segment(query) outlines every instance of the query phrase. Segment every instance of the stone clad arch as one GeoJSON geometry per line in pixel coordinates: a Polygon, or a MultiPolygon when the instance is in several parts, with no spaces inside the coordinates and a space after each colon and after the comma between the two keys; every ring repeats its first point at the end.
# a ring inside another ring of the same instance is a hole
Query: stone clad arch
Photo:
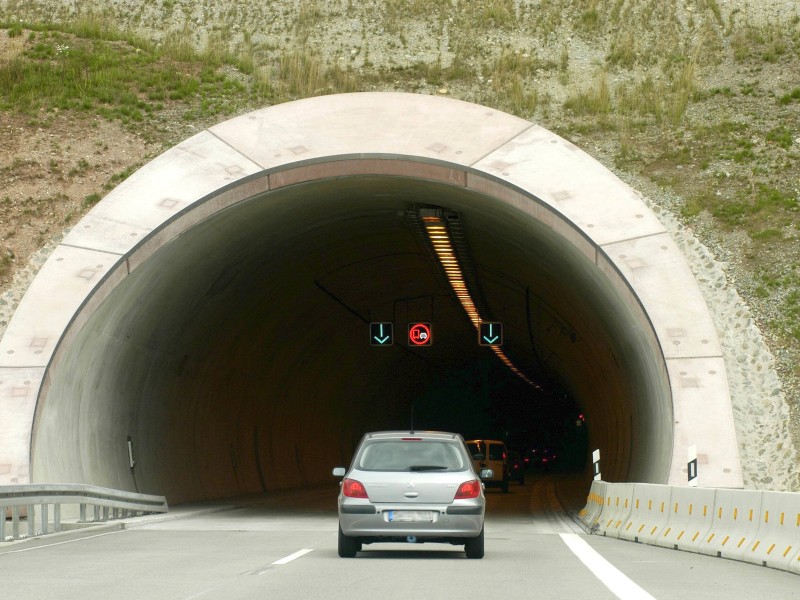
{"type": "MultiPolygon", "coordinates": [[[[361,180],[440,193],[491,222],[502,218],[535,230],[568,255],[587,281],[598,281],[599,298],[615,297],[616,307],[596,309],[626,316],[614,348],[630,348],[639,391],[624,399],[589,397],[609,365],[575,361],[574,369],[587,374],[575,387],[595,425],[592,442],[602,448],[614,477],[680,485],[685,479],[686,448],[694,443],[700,448],[704,486],[739,487],[743,486],[724,360],[710,314],[683,255],[637,193],[573,144],[532,123],[489,108],[446,98],[398,93],[365,93],[319,97],[266,108],[215,125],[169,150],[132,175],[92,209],[59,244],[29,288],[0,343],[0,484],[79,479],[125,489],[143,485],[131,479],[123,442],[126,431],[138,431],[136,448],[154,464],[159,442],[148,437],[145,421],[152,412],[134,396],[152,391],[148,382],[166,378],[155,355],[136,361],[144,366],[127,382],[125,364],[116,364],[133,351],[117,349],[136,331],[136,323],[123,324],[138,303],[118,299],[128,280],[145,287],[168,270],[156,266],[166,247],[175,248],[202,226],[213,232],[215,220],[256,198],[281,198],[295,190],[320,190],[361,180]]],[[[217,458],[205,455],[188,492],[175,494],[182,500],[225,495],[217,458]]],[[[246,484],[238,442],[230,442],[238,492],[270,487],[256,457],[246,484]]],[[[315,479],[307,474],[297,481],[289,472],[274,474],[279,488],[315,479]]],[[[308,474],[317,468],[295,448],[291,461],[308,474]]],[[[247,438],[258,448],[268,444],[263,426],[247,438]]],[[[574,289],[576,300],[590,305],[594,289],[574,289]]],[[[221,257],[212,257],[207,268],[233,273],[221,257]]],[[[169,326],[153,316],[143,319],[154,332],[169,326]]],[[[187,430],[187,458],[200,444],[187,430]]],[[[141,340],[144,353],[162,341],[141,340]]],[[[161,488],[165,479],[150,475],[151,487],[161,488]]],[[[288,432],[300,426],[283,423],[288,432]]]]}

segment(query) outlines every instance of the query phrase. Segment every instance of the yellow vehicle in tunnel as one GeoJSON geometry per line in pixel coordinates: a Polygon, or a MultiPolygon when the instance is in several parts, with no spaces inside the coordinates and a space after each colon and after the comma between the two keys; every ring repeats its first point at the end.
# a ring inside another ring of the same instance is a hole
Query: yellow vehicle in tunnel
{"type": "Polygon", "coordinates": [[[468,440],[466,444],[475,466],[476,471],[480,472],[483,469],[489,469],[493,471],[493,476],[485,480],[485,485],[490,486],[500,487],[504,493],[508,492],[509,475],[508,472],[508,451],[505,443],[498,440],[468,440]]]}

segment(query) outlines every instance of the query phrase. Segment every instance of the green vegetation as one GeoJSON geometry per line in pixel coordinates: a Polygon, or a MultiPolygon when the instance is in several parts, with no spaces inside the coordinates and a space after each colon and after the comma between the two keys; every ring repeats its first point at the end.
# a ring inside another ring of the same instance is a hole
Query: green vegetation
{"type": "Polygon", "coordinates": [[[190,119],[228,115],[244,105],[240,98],[246,88],[240,83],[218,73],[224,59],[188,51],[187,46],[168,46],[162,49],[136,39],[127,38],[106,29],[95,29],[91,23],[75,23],[59,32],[47,27],[25,26],[30,31],[24,51],[0,66],[0,109],[35,114],[41,109],[48,111],[55,109],[91,113],[128,124],[141,123],[163,109],[166,103],[199,99],[184,118],[190,119]]]}

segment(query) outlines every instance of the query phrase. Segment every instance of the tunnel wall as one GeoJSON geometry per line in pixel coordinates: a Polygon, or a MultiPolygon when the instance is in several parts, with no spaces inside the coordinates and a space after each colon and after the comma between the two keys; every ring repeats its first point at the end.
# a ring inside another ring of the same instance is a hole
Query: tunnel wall
{"type": "MultiPolygon", "coordinates": [[[[88,343],[86,352],[100,351],[82,329],[116,288],[169,242],[229,207],[261,193],[317,179],[376,174],[433,180],[479,192],[547,225],[587,259],[604,276],[648,338],[651,382],[642,381],[642,400],[633,410],[610,399],[604,404],[588,404],[587,412],[594,423],[593,440],[609,456],[608,467],[612,477],[676,484],[684,480],[685,447],[698,444],[707,485],[741,487],[741,476],[724,364],[708,310],[680,252],[638,196],[605,169],[568,142],[528,122],[484,107],[440,98],[401,94],[353,94],[312,99],[269,108],[225,122],[184,142],[135,173],[95,207],[59,245],[31,286],[0,343],[0,483],[68,479],[131,488],[126,452],[118,440],[146,426],[146,418],[132,402],[113,408],[96,401],[107,382],[82,378],[53,390],[53,375],[75,368],[65,357],[82,355],[70,345],[88,343]]],[[[287,469],[273,474],[281,487],[300,483],[294,447],[272,449],[274,463],[287,469]]],[[[186,497],[214,496],[229,482],[203,483],[186,497]]],[[[320,453],[342,444],[337,435],[314,444],[320,453]]],[[[269,434],[260,432],[257,444],[268,444],[269,434]]],[[[241,489],[264,487],[251,479],[241,489]]],[[[196,439],[180,445],[187,453],[196,439]]],[[[316,440],[320,431],[300,434],[316,440]]],[[[629,349],[641,360],[642,347],[629,349]]],[[[141,382],[130,380],[131,395],[141,382]]],[[[152,447],[143,454],[156,461],[152,447]]],[[[153,359],[144,353],[142,364],[153,359]]]]}

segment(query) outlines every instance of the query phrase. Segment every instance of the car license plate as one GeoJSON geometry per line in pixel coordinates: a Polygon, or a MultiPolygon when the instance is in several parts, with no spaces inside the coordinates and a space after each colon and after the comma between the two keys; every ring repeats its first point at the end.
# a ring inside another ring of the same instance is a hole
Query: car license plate
{"type": "Polygon", "coordinates": [[[425,522],[429,523],[435,521],[435,513],[432,511],[388,511],[385,513],[388,522],[425,522]]]}

